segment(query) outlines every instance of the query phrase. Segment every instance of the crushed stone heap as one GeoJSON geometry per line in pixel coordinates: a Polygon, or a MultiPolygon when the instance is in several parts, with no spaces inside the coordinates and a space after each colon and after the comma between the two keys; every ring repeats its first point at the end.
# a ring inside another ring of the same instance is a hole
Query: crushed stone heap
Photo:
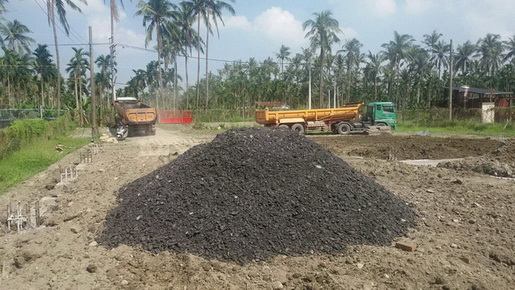
{"type": "Polygon", "coordinates": [[[414,225],[415,214],[408,205],[376,182],[350,167],[347,163],[312,141],[289,130],[261,128],[231,130],[218,135],[212,142],[195,146],[168,164],[143,177],[132,182],[120,190],[119,203],[107,216],[104,230],[97,240],[109,248],[123,244],[139,247],[155,253],[163,251],[192,254],[240,263],[266,259],[280,254],[294,256],[316,253],[331,254],[343,252],[347,245],[363,244],[370,245],[389,245],[393,238],[405,234],[410,226],[414,225]]]}

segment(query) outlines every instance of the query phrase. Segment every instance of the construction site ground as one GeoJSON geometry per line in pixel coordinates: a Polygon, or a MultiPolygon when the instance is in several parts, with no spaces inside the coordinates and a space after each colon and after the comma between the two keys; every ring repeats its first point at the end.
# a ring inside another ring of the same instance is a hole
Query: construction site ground
{"type": "MultiPolygon", "coordinates": [[[[64,185],[58,184],[62,168],[80,161],[80,150],[71,153],[46,170],[13,188],[0,197],[0,212],[3,225],[0,235],[0,289],[376,289],[512,289],[515,283],[515,183],[512,171],[515,165],[515,140],[477,137],[463,138],[404,135],[382,136],[363,136],[307,135],[310,139],[320,144],[413,206],[417,214],[417,225],[407,236],[401,237],[384,247],[355,245],[339,255],[277,256],[265,261],[237,264],[185,254],[163,252],[156,254],[123,245],[113,249],[106,248],[94,241],[103,228],[106,213],[116,205],[118,191],[124,185],[157,169],[195,145],[212,140],[220,130],[195,130],[185,126],[159,127],[156,136],[133,137],[118,143],[105,143],[98,154],[93,154],[92,162],[79,165],[77,178],[64,185]],[[7,205],[17,203],[39,201],[42,226],[36,229],[8,231],[6,225],[7,205]],[[450,159],[453,163],[444,168],[427,165],[411,165],[408,160],[437,160],[450,159]]],[[[88,135],[89,131],[84,129],[77,135],[88,135]]]]}

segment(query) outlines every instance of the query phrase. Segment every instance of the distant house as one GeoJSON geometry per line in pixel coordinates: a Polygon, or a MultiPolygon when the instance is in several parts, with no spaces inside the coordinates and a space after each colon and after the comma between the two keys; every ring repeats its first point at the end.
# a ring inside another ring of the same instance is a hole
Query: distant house
{"type": "MultiPolygon", "coordinates": [[[[453,87],[452,92],[453,108],[481,108],[483,102],[494,102],[496,107],[506,107],[515,106],[515,98],[513,92],[506,92],[477,88],[473,88],[465,86],[453,87]]],[[[448,106],[449,88],[444,88],[444,99],[438,102],[436,106],[444,107],[448,106]]]]}

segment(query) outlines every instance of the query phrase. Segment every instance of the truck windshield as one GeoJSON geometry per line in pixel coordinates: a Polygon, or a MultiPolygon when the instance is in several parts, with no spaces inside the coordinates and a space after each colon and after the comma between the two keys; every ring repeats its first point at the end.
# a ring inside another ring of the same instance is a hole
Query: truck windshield
{"type": "Polygon", "coordinates": [[[383,105],[383,110],[386,112],[392,112],[393,114],[394,110],[394,107],[391,105],[383,105]]]}

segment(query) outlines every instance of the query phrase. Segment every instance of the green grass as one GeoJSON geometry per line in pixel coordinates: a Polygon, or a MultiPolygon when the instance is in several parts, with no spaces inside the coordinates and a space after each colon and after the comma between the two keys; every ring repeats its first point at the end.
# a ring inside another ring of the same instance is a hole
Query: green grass
{"type": "Polygon", "coordinates": [[[44,170],[49,166],[57,161],[69,153],[85,145],[89,142],[89,138],[73,138],[62,136],[49,139],[43,138],[39,138],[24,146],[19,150],[13,152],[4,158],[0,160],[0,194],[4,193],[13,186],[44,170]],[[61,144],[65,146],[63,152],[59,152],[54,149],[57,144],[61,144]]]}
{"type": "Polygon", "coordinates": [[[467,134],[487,136],[492,136],[515,137],[515,126],[513,123],[505,124],[486,124],[474,121],[456,121],[442,120],[442,121],[428,125],[421,124],[413,121],[403,121],[398,123],[396,131],[401,132],[409,133],[423,131],[428,131],[433,133],[454,134],[467,134]]]}

